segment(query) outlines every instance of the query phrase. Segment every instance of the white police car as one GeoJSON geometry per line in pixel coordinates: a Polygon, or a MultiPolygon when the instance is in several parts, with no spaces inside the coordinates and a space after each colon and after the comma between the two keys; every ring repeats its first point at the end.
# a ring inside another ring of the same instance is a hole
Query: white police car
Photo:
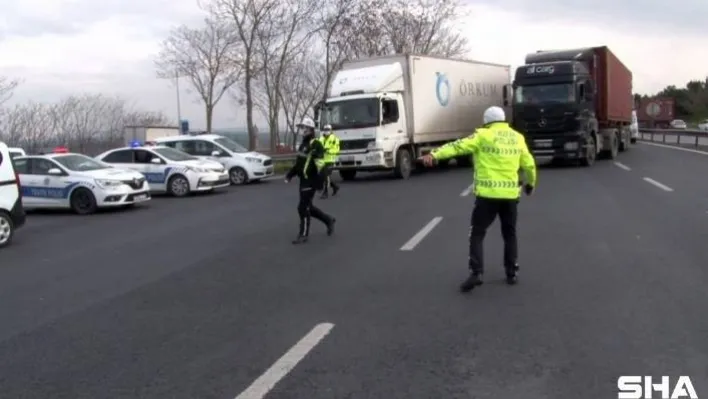
{"type": "Polygon", "coordinates": [[[17,229],[24,225],[26,218],[24,210],[22,206],[19,179],[13,166],[12,156],[6,145],[0,141],[0,247],[4,247],[10,244],[17,229]]]}
{"type": "Polygon", "coordinates": [[[272,159],[264,154],[249,151],[231,139],[215,134],[201,134],[203,135],[191,136],[187,135],[164,137],[154,140],[158,145],[167,146],[197,157],[220,162],[228,171],[231,184],[236,185],[244,184],[273,176],[274,168],[272,159]]]}
{"type": "Polygon", "coordinates": [[[81,154],[71,153],[53,153],[42,155],[21,156],[13,159],[14,166],[20,180],[22,204],[25,209],[44,208],[68,208],[79,214],[89,214],[95,212],[97,208],[130,206],[150,199],[149,187],[144,176],[134,171],[118,169],[81,154]]]}
{"type": "Polygon", "coordinates": [[[193,192],[208,191],[229,186],[229,177],[223,166],[218,162],[206,160],[202,160],[172,148],[161,146],[150,147],[133,146],[109,150],[95,158],[103,162],[122,168],[134,170],[143,174],[147,179],[151,191],[170,194],[179,197],[185,196],[193,192]]]}

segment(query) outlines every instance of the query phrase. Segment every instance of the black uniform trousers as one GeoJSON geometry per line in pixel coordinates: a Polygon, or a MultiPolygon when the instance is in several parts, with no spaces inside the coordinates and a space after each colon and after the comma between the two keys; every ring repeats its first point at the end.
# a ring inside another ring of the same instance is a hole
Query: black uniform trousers
{"type": "Polygon", "coordinates": [[[332,218],[314,205],[313,201],[316,191],[315,187],[309,186],[300,186],[299,196],[298,211],[300,221],[299,236],[305,237],[309,236],[311,219],[313,217],[328,226],[332,219],[332,218]]]}
{"type": "Polygon", "coordinates": [[[332,163],[326,163],[323,168],[322,172],[322,176],[324,180],[323,189],[323,194],[327,194],[330,187],[334,190],[338,189],[338,185],[332,180],[331,175],[333,170],[334,164],[332,163]]]}
{"type": "Polygon", "coordinates": [[[472,272],[482,274],[484,270],[483,242],[487,231],[498,215],[501,223],[501,231],[504,242],[504,265],[507,275],[513,274],[518,270],[517,261],[518,252],[516,228],[518,199],[496,199],[477,197],[471,217],[471,224],[469,238],[469,267],[472,272]]]}

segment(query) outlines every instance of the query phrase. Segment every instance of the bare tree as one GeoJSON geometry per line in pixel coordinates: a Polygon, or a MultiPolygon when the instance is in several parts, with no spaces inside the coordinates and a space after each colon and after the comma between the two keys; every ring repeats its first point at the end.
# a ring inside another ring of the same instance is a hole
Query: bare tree
{"type": "Polygon", "coordinates": [[[55,104],[28,103],[16,106],[4,114],[2,122],[4,129],[3,141],[23,148],[29,152],[45,151],[57,145],[67,145],[73,151],[94,155],[102,151],[123,145],[123,129],[126,124],[134,124],[167,125],[168,118],[161,113],[145,112],[129,107],[124,100],[118,97],[90,94],[84,94],[67,97],[55,104]]]}
{"type": "Polygon", "coordinates": [[[325,73],[323,86],[325,90],[328,87],[334,73],[341,65],[349,52],[349,41],[345,39],[345,33],[352,23],[353,13],[357,4],[357,0],[334,0],[324,2],[316,16],[317,32],[324,48],[324,69],[325,73]]]}
{"type": "Polygon", "coordinates": [[[284,75],[278,92],[286,125],[287,131],[293,134],[292,140],[285,136],[285,142],[293,144],[293,150],[296,140],[295,134],[297,131],[296,126],[304,117],[309,115],[312,108],[322,97],[326,80],[326,69],[313,49],[303,50],[291,62],[284,75]]]}
{"type": "Polygon", "coordinates": [[[339,40],[349,39],[349,57],[356,58],[401,53],[412,53],[450,57],[458,57],[466,55],[468,43],[466,38],[454,27],[460,18],[466,14],[459,0],[357,0],[356,12],[349,15],[344,22],[345,29],[341,31],[342,36],[339,40]]]}
{"type": "Polygon", "coordinates": [[[254,119],[253,110],[254,106],[253,89],[254,78],[261,73],[263,65],[258,58],[258,35],[264,24],[268,24],[270,15],[281,2],[277,0],[212,0],[206,7],[215,19],[231,26],[238,36],[240,49],[239,50],[243,73],[243,84],[242,91],[245,97],[247,127],[249,136],[249,149],[254,150],[257,144],[257,135],[254,128],[254,119]]]}
{"type": "Polygon", "coordinates": [[[262,94],[261,101],[256,103],[266,118],[269,127],[271,150],[275,151],[276,146],[280,141],[279,135],[280,131],[279,121],[282,108],[280,91],[287,70],[291,65],[297,52],[301,52],[304,45],[310,41],[315,31],[312,26],[307,26],[312,20],[312,15],[320,5],[320,0],[281,0],[280,5],[271,12],[268,23],[262,25],[258,31],[258,48],[264,68],[257,81],[257,86],[262,94]]]}
{"type": "Polygon", "coordinates": [[[13,95],[15,90],[19,85],[20,81],[16,79],[11,79],[7,77],[0,76],[0,105],[1,105],[8,101],[13,95]]]}
{"type": "Polygon", "coordinates": [[[239,38],[230,26],[221,21],[214,18],[205,18],[204,26],[196,29],[183,25],[173,30],[162,45],[162,49],[155,64],[160,78],[168,78],[185,77],[197,93],[205,106],[207,132],[211,132],[214,108],[229,88],[238,82],[241,75],[241,60],[237,57],[238,51],[239,38]]]}

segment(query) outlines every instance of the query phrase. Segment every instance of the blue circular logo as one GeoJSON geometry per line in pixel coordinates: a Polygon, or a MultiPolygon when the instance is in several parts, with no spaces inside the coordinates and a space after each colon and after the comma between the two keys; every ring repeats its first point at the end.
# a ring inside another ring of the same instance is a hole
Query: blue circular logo
{"type": "Polygon", "coordinates": [[[450,86],[448,81],[445,75],[439,72],[437,73],[436,90],[436,94],[438,102],[442,106],[447,106],[449,102],[450,94],[450,86]]]}

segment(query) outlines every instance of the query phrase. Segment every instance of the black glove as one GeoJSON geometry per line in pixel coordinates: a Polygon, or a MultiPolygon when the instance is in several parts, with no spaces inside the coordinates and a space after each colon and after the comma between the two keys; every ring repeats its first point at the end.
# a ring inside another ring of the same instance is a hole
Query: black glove
{"type": "Polygon", "coordinates": [[[529,196],[533,193],[534,189],[534,187],[529,184],[525,184],[524,187],[524,191],[527,196],[529,196]]]}

